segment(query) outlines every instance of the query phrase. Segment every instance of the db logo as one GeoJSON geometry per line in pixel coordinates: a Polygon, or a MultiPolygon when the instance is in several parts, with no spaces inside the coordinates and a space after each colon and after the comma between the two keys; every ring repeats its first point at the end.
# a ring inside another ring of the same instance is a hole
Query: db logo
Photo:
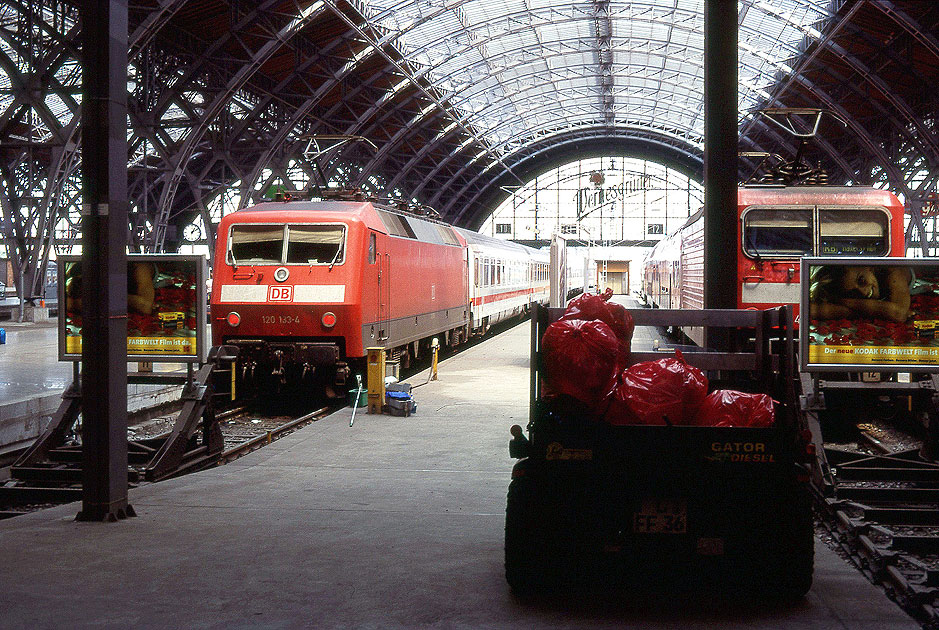
{"type": "Polygon", "coordinates": [[[292,301],[292,286],[270,286],[268,300],[271,301],[292,301]]]}

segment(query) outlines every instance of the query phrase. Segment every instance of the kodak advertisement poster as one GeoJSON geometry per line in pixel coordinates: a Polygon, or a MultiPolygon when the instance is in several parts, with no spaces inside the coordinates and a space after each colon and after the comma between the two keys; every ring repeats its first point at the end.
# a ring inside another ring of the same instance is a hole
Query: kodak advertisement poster
{"type": "Polygon", "coordinates": [[[939,264],[929,259],[877,259],[804,258],[802,268],[802,291],[800,342],[803,367],[808,370],[833,371],[855,367],[865,371],[914,369],[925,370],[939,366],[939,264]]]}
{"type": "MultiPolygon", "coordinates": [[[[200,256],[158,255],[128,255],[127,353],[129,360],[183,361],[200,360],[204,335],[200,333],[205,327],[206,295],[204,273],[204,259],[200,256]]],[[[81,260],[76,257],[65,257],[60,263],[60,316],[60,359],[80,359],[83,348],[82,295],[81,260]]]]}

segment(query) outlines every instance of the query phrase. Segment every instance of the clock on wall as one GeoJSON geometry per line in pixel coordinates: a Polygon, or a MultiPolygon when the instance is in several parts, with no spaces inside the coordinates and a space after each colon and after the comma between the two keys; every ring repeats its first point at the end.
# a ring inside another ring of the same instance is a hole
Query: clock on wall
{"type": "Polygon", "coordinates": [[[183,232],[183,236],[186,241],[193,242],[200,240],[202,237],[202,231],[196,224],[190,224],[185,227],[183,232]]]}

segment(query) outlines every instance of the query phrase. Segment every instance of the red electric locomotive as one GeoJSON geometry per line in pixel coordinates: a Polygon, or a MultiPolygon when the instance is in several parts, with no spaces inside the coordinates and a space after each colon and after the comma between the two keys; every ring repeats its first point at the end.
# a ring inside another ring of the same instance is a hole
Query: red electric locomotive
{"type": "Polygon", "coordinates": [[[548,256],[521,245],[491,239],[430,219],[362,200],[266,202],[225,216],[219,225],[211,299],[213,343],[238,346],[236,389],[238,396],[260,391],[278,391],[285,385],[302,386],[310,394],[340,395],[352,372],[363,373],[367,347],[382,347],[405,366],[437,337],[443,345],[458,345],[495,322],[527,312],[531,302],[547,299],[542,271],[548,256]]]}
{"type": "Polygon", "coordinates": [[[344,384],[350,373],[349,362],[364,357],[367,346],[398,347],[439,333],[465,338],[470,317],[467,300],[465,244],[450,226],[400,215],[369,202],[344,201],[300,202],[266,203],[227,215],[220,223],[212,292],[213,343],[239,346],[241,354],[239,380],[249,383],[271,378],[282,383],[317,383],[325,389],[344,384]]]}

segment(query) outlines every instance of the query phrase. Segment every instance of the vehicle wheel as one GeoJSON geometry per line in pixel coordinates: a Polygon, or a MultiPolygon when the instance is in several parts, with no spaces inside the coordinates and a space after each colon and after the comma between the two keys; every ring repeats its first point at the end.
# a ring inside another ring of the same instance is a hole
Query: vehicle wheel
{"type": "Polygon", "coordinates": [[[548,555],[545,542],[545,523],[543,506],[539,505],[535,483],[530,478],[516,478],[510,482],[507,498],[505,534],[505,573],[507,582],[514,593],[521,597],[527,597],[547,591],[552,585],[557,572],[557,566],[548,555]]]}
{"type": "Polygon", "coordinates": [[[814,530],[810,496],[807,490],[800,490],[788,516],[788,521],[779,523],[773,530],[773,537],[767,541],[769,547],[764,566],[760,569],[763,573],[763,591],[767,597],[779,600],[790,600],[802,598],[811,587],[814,569],[814,530]]]}

